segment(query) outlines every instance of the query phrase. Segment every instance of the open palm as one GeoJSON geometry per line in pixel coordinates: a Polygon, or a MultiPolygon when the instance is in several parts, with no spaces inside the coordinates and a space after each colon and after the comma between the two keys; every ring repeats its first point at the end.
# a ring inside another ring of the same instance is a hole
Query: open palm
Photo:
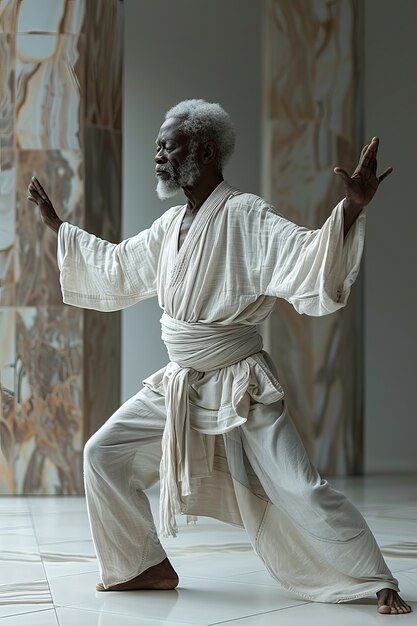
{"type": "Polygon", "coordinates": [[[364,207],[371,201],[378,188],[380,183],[393,171],[392,167],[387,168],[381,175],[377,176],[377,154],[379,143],[379,139],[375,136],[371,142],[362,149],[358,165],[351,176],[343,169],[339,167],[334,168],[334,172],[342,178],[345,188],[346,200],[353,206],[364,207]]]}

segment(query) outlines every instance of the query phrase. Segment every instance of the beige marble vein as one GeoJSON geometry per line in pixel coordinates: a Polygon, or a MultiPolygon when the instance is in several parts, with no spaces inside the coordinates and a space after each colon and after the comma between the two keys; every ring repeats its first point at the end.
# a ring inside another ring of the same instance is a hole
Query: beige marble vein
{"type": "Polygon", "coordinates": [[[86,27],[90,35],[87,41],[87,62],[88,66],[87,81],[86,121],[90,124],[108,128],[121,129],[121,122],[122,108],[121,93],[123,46],[123,15],[118,0],[109,0],[105,3],[88,3],[87,10],[86,27]]]}
{"type": "Polygon", "coordinates": [[[45,227],[35,206],[27,201],[27,186],[32,175],[39,178],[62,218],[112,241],[119,241],[121,228],[121,115],[123,31],[123,4],[117,0],[0,0],[0,344],[2,349],[0,370],[1,414],[0,494],[83,494],[82,449],[86,437],[103,423],[120,403],[120,314],[102,316],[63,305],[56,259],[56,235],[45,227]],[[106,363],[100,368],[95,367],[96,362],[106,363]]]}
{"type": "Polygon", "coordinates": [[[19,148],[26,149],[80,149],[81,138],[80,133],[81,97],[84,83],[83,62],[84,36],[53,34],[18,34],[16,38],[16,141],[19,148]]]}
{"type": "Polygon", "coordinates": [[[19,4],[16,0],[1,0],[0,5],[0,33],[15,33],[17,29],[17,23],[19,4]]]}
{"type": "MultiPolygon", "coordinates": [[[[318,0],[267,0],[265,51],[265,72],[263,194],[287,217],[298,224],[311,228],[320,227],[342,195],[342,188],[332,169],[336,164],[350,170],[358,154],[355,61],[358,52],[355,46],[354,31],[356,3],[352,0],[325,2],[318,0]]],[[[285,302],[279,302],[267,326],[268,346],[277,365],[291,413],[310,455],[321,471],[328,473],[358,472],[362,466],[362,386],[360,374],[360,323],[357,300],[361,290],[357,284],[345,310],[328,317],[317,319],[300,316],[285,302]]]]}
{"type": "Polygon", "coordinates": [[[15,36],[11,34],[2,34],[0,33],[0,157],[4,150],[9,150],[14,148],[15,137],[14,120],[15,94],[15,36]]]}

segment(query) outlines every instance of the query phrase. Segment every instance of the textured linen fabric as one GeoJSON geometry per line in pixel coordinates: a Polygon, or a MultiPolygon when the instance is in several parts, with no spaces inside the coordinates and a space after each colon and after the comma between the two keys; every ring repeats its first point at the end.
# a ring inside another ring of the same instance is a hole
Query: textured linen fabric
{"type": "MultiPolygon", "coordinates": [[[[246,422],[222,435],[207,436],[214,450],[211,472],[199,480],[201,487],[186,498],[186,513],[212,516],[232,524],[245,527],[253,547],[273,577],[289,590],[305,599],[323,602],[341,602],[369,595],[384,587],[398,590],[398,584],[387,567],[372,534],[360,513],[343,495],[330,487],[311,465],[297,432],[281,400],[268,405],[252,402],[246,422]]],[[[86,497],[92,535],[99,562],[101,577],[105,588],[131,579],[164,559],[166,554],[158,538],[145,490],[158,481],[166,414],[164,397],[145,387],[121,407],[88,441],[84,449],[86,497]]],[[[200,448],[193,445],[193,452],[205,454],[200,448]]]]}
{"type": "MultiPolygon", "coordinates": [[[[359,269],[364,240],[365,214],[360,215],[344,239],[342,201],[337,205],[321,229],[311,230],[295,225],[281,216],[261,198],[239,192],[223,181],[213,192],[198,212],[179,252],[178,237],[186,207],[174,207],[163,214],[150,228],[119,244],[111,244],[67,223],[62,224],[58,233],[58,261],[64,303],[106,311],[121,309],[156,294],[166,317],[178,325],[193,325],[211,330],[215,327],[237,325],[252,327],[264,321],[272,309],[277,297],[285,298],[301,313],[324,316],[344,306],[359,269]]],[[[184,354],[144,381],[148,391],[165,398],[169,422],[165,419],[165,430],[173,427],[175,403],[185,402],[178,431],[194,440],[186,443],[179,442],[181,461],[191,449],[190,478],[194,476],[193,487],[181,495],[181,510],[188,513],[208,515],[228,521],[242,520],[257,550],[275,577],[304,597],[324,601],[339,601],[368,594],[385,586],[397,589],[397,583],[386,567],[370,532],[365,530],[363,519],[349,503],[342,506],[332,490],[317,488],[318,474],[311,478],[311,465],[301,452],[291,462],[291,451],[300,447],[294,428],[284,430],[292,434],[285,438],[278,426],[269,445],[275,447],[262,463],[251,458],[259,473],[268,476],[261,498],[251,486],[239,480],[243,466],[236,463],[242,429],[250,426],[262,436],[263,418],[284,396],[269,356],[259,348],[234,364],[228,357],[215,368],[188,367],[184,354]],[[287,450],[285,471],[290,493],[294,495],[291,483],[303,485],[303,498],[287,498],[288,504],[280,506],[280,498],[285,491],[274,492],[274,457],[284,442],[287,450]],[[309,521],[299,515],[308,493],[328,515],[320,515],[311,522],[322,529],[312,539],[308,535],[309,521]],[[220,434],[232,444],[226,445],[227,461],[220,473],[215,472],[216,451],[213,442],[220,434]],[[331,543],[343,543],[345,552],[360,540],[361,548],[351,553],[361,562],[354,568],[350,557],[341,565],[342,554],[328,548],[331,543]],[[283,545],[289,535],[291,545],[301,553],[298,561],[291,559],[283,545]],[[237,382],[245,370],[245,383],[238,404],[233,400],[237,382]],[[172,376],[181,378],[181,395],[173,394],[172,376]],[[227,499],[218,497],[219,492],[229,494],[227,499]],[[337,513],[345,510],[346,516],[337,513]]],[[[116,530],[130,519],[131,511],[125,518],[120,507],[113,542],[118,540],[116,530]]],[[[128,579],[129,571],[110,581],[103,571],[103,582],[108,585],[128,579]]],[[[101,506],[96,496],[95,510],[90,512],[92,520],[101,506]]],[[[143,503],[137,502],[138,515],[143,503]]],[[[122,428],[116,430],[123,440],[122,428]]],[[[248,446],[245,454],[252,456],[248,446]]]]}

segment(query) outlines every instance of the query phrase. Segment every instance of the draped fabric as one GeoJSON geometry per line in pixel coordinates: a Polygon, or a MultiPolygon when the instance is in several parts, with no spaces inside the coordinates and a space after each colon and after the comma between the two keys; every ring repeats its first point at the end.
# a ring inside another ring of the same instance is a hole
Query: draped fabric
{"type": "MultiPolygon", "coordinates": [[[[247,357],[260,351],[262,347],[262,340],[255,327],[241,324],[222,325],[214,324],[191,324],[172,319],[165,312],[161,319],[162,337],[167,347],[171,363],[170,371],[165,373],[167,379],[165,396],[167,417],[162,443],[162,458],[160,468],[160,536],[175,536],[177,528],[175,522],[175,514],[184,509],[186,505],[181,496],[191,496],[191,458],[190,435],[191,429],[188,390],[190,386],[197,378],[199,372],[219,370],[234,365],[232,377],[231,404],[234,413],[231,428],[246,422],[249,409],[248,393],[251,377],[247,357]]],[[[211,469],[213,465],[214,446],[209,446],[210,439],[206,437],[205,446],[206,454],[204,466],[211,469]]],[[[204,471],[197,470],[199,478],[205,475],[204,471]]]]}
{"type": "MultiPolygon", "coordinates": [[[[162,532],[175,534],[175,511],[205,515],[234,523],[243,523],[255,548],[274,577],[300,596],[320,601],[343,601],[367,595],[385,586],[398,589],[363,518],[348,501],[322,481],[310,463],[282,402],[284,393],[255,327],[270,314],[277,298],[286,298],[300,314],[325,315],[344,306],[359,270],[364,241],[365,215],[361,214],[344,238],[342,201],[319,230],[310,230],[288,221],[260,197],[240,192],[222,181],[199,210],[179,251],[179,234],[186,207],[172,207],[143,232],[118,244],[111,244],[65,222],[58,231],[58,262],[64,303],[106,311],[121,309],[148,297],[156,296],[163,311],[162,333],[170,358],[168,365],[144,380],[145,388],[131,404],[147,402],[156,405],[163,398],[166,411],[162,439],[162,458],[160,463],[162,532]]],[[[111,421],[102,428],[107,433],[113,426],[111,421]]],[[[133,512],[125,513],[127,525],[133,512]]]]}
{"type": "Polygon", "coordinates": [[[105,311],[119,310],[146,298],[157,295],[161,307],[173,318],[192,323],[229,323],[259,324],[269,315],[277,297],[287,299],[300,314],[321,315],[332,313],[345,305],[359,270],[365,235],[365,213],[361,213],[344,240],[343,233],[343,201],[338,204],[320,230],[310,230],[292,223],[279,215],[273,207],[257,196],[237,191],[223,181],[212,193],[197,213],[182,247],[178,252],[178,235],[186,207],[179,206],[169,209],[146,230],[118,244],[106,242],[67,222],[61,225],[58,234],[58,261],[63,299],[67,304],[105,311]]]}
{"type": "MultiPolygon", "coordinates": [[[[259,197],[241,193],[222,181],[199,210],[182,247],[178,252],[178,238],[185,207],[174,207],[162,215],[150,228],[119,244],[111,244],[66,223],[60,227],[58,235],[58,259],[64,303],[112,311],[156,294],[164,314],[162,318],[162,337],[168,348],[170,364],[144,381],[149,388],[165,395],[168,418],[163,440],[163,455],[161,465],[161,534],[175,534],[174,513],[182,509],[182,496],[191,495],[190,428],[209,434],[224,433],[246,421],[251,399],[265,403],[277,402],[284,394],[262,350],[262,341],[255,328],[271,311],[277,297],[286,298],[301,314],[324,315],[344,306],[359,269],[364,237],[364,215],[360,216],[345,240],[343,233],[343,208],[340,202],[321,229],[311,230],[295,225],[281,216],[259,197]],[[192,397],[202,395],[203,401],[192,397]]],[[[204,467],[211,467],[210,458],[204,458],[204,467]]],[[[195,469],[195,476],[202,475],[202,467],[195,469]]]]}

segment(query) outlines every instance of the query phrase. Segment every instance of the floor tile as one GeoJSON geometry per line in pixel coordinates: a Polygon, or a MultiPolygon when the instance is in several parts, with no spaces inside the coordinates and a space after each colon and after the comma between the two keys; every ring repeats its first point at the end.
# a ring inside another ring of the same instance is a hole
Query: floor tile
{"type": "Polygon", "coordinates": [[[53,608],[52,599],[47,580],[27,581],[10,584],[4,584],[0,585],[0,617],[33,611],[37,611],[45,609],[53,608]]]}
{"type": "Polygon", "coordinates": [[[46,583],[46,577],[44,567],[40,559],[36,562],[32,562],[23,558],[20,560],[5,559],[5,553],[0,554],[0,591],[2,585],[11,585],[17,583],[23,583],[44,580],[46,583]]]}
{"type": "Polygon", "coordinates": [[[0,496],[0,516],[3,516],[3,514],[28,514],[30,511],[29,506],[27,501],[24,497],[18,496],[0,496]]]}
{"type": "Polygon", "coordinates": [[[38,545],[32,525],[26,527],[18,528],[0,529],[0,549],[12,546],[15,548],[21,547],[27,549],[35,548],[38,545]]]}
{"type": "Polygon", "coordinates": [[[173,565],[180,577],[185,576],[190,577],[216,579],[228,579],[229,577],[265,569],[262,563],[251,548],[251,552],[245,553],[215,553],[211,556],[195,557],[172,557],[171,561],[173,565]]]}
{"type": "Polygon", "coordinates": [[[277,586],[280,587],[279,583],[273,579],[266,569],[261,570],[263,571],[258,571],[249,573],[245,573],[232,576],[227,579],[236,582],[246,583],[252,585],[264,585],[276,588],[277,586]]]}
{"type": "Polygon", "coordinates": [[[91,534],[86,509],[79,511],[64,510],[60,512],[34,515],[33,524],[36,536],[39,544],[45,544],[86,539],[91,539],[91,534]]]}
{"type": "Polygon", "coordinates": [[[46,573],[48,578],[78,574],[89,572],[98,572],[99,568],[93,545],[92,540],[87,539],[82,541],[42,544],[39,547],[40,553],[46,573]]]}
{"type": "Polygon", "coordinates": [[[403,571],[413,570],[413,569],[417,568],[417,559],[398,558],[388,557],[384,555],[385,561],[387,562],[388,566],[393,573],[403,571]]]}
{"type": "Polygon", "coordinates": [[[65,607],[63,608],[57,608],[56,611],[59,621],[59,626],[193,626],[193,623],[188,622],[165,620],[166,619],[158,620],[147,617],[142,617],[139,615],[125,615],[118,613],[113,613],[105,611],[91,611],[65,607]]]}
{"type": "Polygon", "coordinates": [[[61,606],[69,606],[96,611],[108,611],[162,620],[182,621],[201,625],[229,619],[236,619],[244,616],[291,606],[303,602],[278,587],[256,586],[222,580],[218,581],[184,577],[178,591],[164,592],[153,591],[121,593],[115,592],[94,592],[95,575],[85,574],[80,576],[56,578],[50,581],[52,594],[55,604],[61,606]]]}
{"type": "MultiPolygon", "coordinates": [[[[255,554],[244,530],[201,516],[196,525],[187,525],[186,516],[178,516],[179,535],[176,539],[163,539],[164,547],[180,575],[179,591],[166,592],[97,593],[94,584],[99,580],[98,567],[91,538],[84,497],[0,497],[0,625],[58,626],[71,626],[204,626],[223,623],[232,626],[306,626],[335,626],[371,626],[393,618],[377,615],[373,598],[337,605],[306,603],[288,593],[273,580],[255,554]]],[[[417,506],[417,481],[415,475],[332,479],[331,483],[349,497],[363,513],[371,527],[391,569],[399,580],[403,597],[411,603],[416,611],[410,616],[401,616],[401,623],[417,625],[417,506]]],[[[154,488],[148,492],[152,509],[156,517],[159,504],[158,490],[154,488]]]]}
{"type": "Polygon", "coordinates": [[[18,512],[14,513],[9,511],[5,512],[2,511],[0,515],[0,531],[22,528],[32,528],[32,521],[30,513],[18,512]]]}
{"type": "Polygon", "coordinates": [[[48,513],[60,512],[67,510],[72,511],[80,510],[84,511],[86,507],[85,504],[85,496],[26,496],[25,501],[30,511],[39,513],[43,512],[48,513]]]}
{"type": "MultiPolygon", "coordinates": [[[[364,599],[354,603],[340,604],[325,604],[313,603],[245,618],[226,622],[220,622],[215,626],[308,626],[335,626],[380,626],[384,624],[392,623],[393,616],[384,616],[377,613],[376,602],[371,599],[364,599]]],[[[401,618],[401,624],[409,626],[417,624],[414,613],[408,615],[396,616],[395,620],[401,618]]]]}
{"type": "Polygon", "coordinates": [[[4,626],[60,626],[54,609],[48,609],[46,610],[39,610],[35,612],[24,613],[2,618],[1,625],[4,626]]]}

